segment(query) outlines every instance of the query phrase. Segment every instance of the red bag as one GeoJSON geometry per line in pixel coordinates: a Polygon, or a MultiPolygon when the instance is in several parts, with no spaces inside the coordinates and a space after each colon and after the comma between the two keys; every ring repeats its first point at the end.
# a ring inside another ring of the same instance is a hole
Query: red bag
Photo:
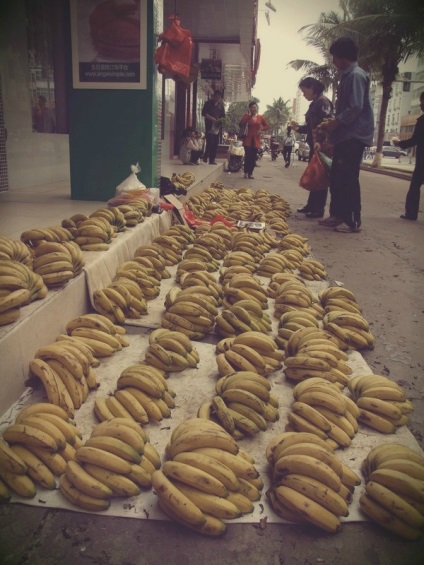
{"type": "Polygon", "coordinates": [[[307,167],[301,177],[299,182],[299,186],[309,191],[318,191],[327,189],[329,186],[329,177],[327,171],[319,157],[318,153],[315,151],[307,167]]]}
{"type": "Polygon", "coordinates": [[[180,27],[178,18],[173,18],[170,28],[166,30],[158,37],[158,41],[162,41],[161,45],[157,48],[154,57],[154,61],[158,66],[158,71],[162,74],[171,73],[171,76],[176,75],[188,78],[191,70],[192,50],[192,40],[190,31],[180,27]]]}

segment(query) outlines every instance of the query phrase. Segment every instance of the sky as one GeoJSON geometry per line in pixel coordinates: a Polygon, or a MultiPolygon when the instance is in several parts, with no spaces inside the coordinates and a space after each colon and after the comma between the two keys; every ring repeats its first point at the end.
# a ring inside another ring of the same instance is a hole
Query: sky
{"type": "MultiPolygon", "coordinates": [[[[252,95],[260,100],[259,107],[259,112],[265,112],[267,104],[272,105],[273,101],[281,97],[291,105],[292,101],[296,96],[298,83],[303,76],[302,71],[297,71],[286,67],[290,60],[304,59],[322,63],[322,59],[317,51],[308,47],[302,38],[304,35],[298,33],[299,29],[305,25],[317,23],[321,12],[335,11],[341,14],[339,7],[339,0],[272,0],[272,5],[276,8],[276,12],[269,10],[265,5],[266,0],[259,0],[258,27],[257,34],[261,44],[261,57],[255,85],[252,91],[252,95]],[[269,11],[270,25],[266,21],[265,11],[269,11]]],[[[305,102],[305,110],[309,104],[305,102]]]]}

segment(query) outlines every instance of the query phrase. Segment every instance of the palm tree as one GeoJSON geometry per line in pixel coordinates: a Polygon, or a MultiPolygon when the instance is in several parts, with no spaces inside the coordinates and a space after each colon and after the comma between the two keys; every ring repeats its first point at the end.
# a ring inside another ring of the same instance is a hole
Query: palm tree
{"type": "Polygon", "coordinates": [[[284,101],[280,96],[276,101],[274,98],[272,105],[267,105],[267,108],[264,114],[265,119],[267,120],[271,128],[272,134],[278,135],[282,126],[286,124],[288,120],[290,115],[291,107],[289,101],[284,101]]]}
{"type": "Polygon", "coordinates": [[[307,26],[317,39],[323,41],[332,41],[335,37],[349,36],[356,40],[360,48],[360,65],[370,73],[376,73],[381,76],[382,100],[380,109],[376,143],[377,149],[375,158],[372,166],[378,168],[381,164],[382,150],[387,109],[391,94],[392,83],[397,79],[399,63],[405,62],[413,55],[420,56],[424,55],[424,3],[420,0],[346,0],[343,4],[345,11],[351,18],[329,28],[320,24],[307,26]]]}

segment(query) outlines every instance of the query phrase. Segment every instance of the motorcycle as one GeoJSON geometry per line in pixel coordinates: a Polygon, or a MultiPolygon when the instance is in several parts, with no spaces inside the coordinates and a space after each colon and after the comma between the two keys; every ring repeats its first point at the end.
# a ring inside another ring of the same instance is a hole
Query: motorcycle
{"type": "Polygon", "coordinates": [[[244,162],[244,158],[245,154],[242,140],[232,140],[228,149],[227,156],[227,161],[225,169],[230,172],[238,172],[241,168],[244,162]]]}

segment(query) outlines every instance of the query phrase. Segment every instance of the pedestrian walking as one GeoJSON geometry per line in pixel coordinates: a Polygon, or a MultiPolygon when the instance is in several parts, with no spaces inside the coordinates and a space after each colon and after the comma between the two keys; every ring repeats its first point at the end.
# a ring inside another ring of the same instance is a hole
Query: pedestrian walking
{"type": "Polygon", "coordinates": [[[247,123],[247,132],[243,140],[243,145],[245,150],[244,173],[244,178],[253,179],[253,171],[256,165],[257,152],[261,145],[260,132],[269,130],[269,126],[266,120],[262,115],[258,114],[258,108],[257,103],[252,101],[248,104],[249,111],[242,117],[239,125],[243,129],[247,123]]]}
{"type": "Polygon", "coordinates": [[[202,110],[202,115],[205,120],[206,144],[202,162],[208,163],[214,165],[218,163],[215,162],[219,139],[219,134],[222,126],[222,122],[225,117],[225,110],[222,98],[222,94],[220,90],[215,90],[212,98],[205,103],[202,110]]]}
{"type": "Polygon", "coordinates": [[[292,151],[296,141],[294,133],[291,126],[287,126],[286,134],[283,140],[283,157],[285,162],[285,166],[287,169],[290,165],[292,151]]]}
{"type": "MultiPolygon", "coordinates": [[[[421,187],[424,182],[424,113],[417,120],[412,137],[406,140],[400,141],[392,138],[393,144],[404,149],[414,146],[416,146],[416,161],[409,189],[406,197],[405,208],[405,213],[400,216],[402,219],[411,220],[417,220],[419,208],[420,196],[420,191],[421,187]]],[[[422,112],[424,112],[424,91],[420,96],[420,107],[422,112]]]]}
{"type": "Polygon", "coordinates": [[[333,57],[333,63],[342,73],[337,95],[335,111],[335,117],[323,121],[320,126],[324,131],[331,133],[330,140],[334,145],[330,178],[330,192],[331,196],[330,215],[327,219],[319,221],[321,225],[334,227],[336,231],[343,233],[350,233],[360,231],[361,221],[361,199],[359,177],[360,166],[364,148],[372,144],[374,128],[374,118],[369,93],[370,80],[365,71],[358,66],[358,48],[355,42],[349,37],[342,37],[333,42],[330,48],[330,53],[333,57]]]}

